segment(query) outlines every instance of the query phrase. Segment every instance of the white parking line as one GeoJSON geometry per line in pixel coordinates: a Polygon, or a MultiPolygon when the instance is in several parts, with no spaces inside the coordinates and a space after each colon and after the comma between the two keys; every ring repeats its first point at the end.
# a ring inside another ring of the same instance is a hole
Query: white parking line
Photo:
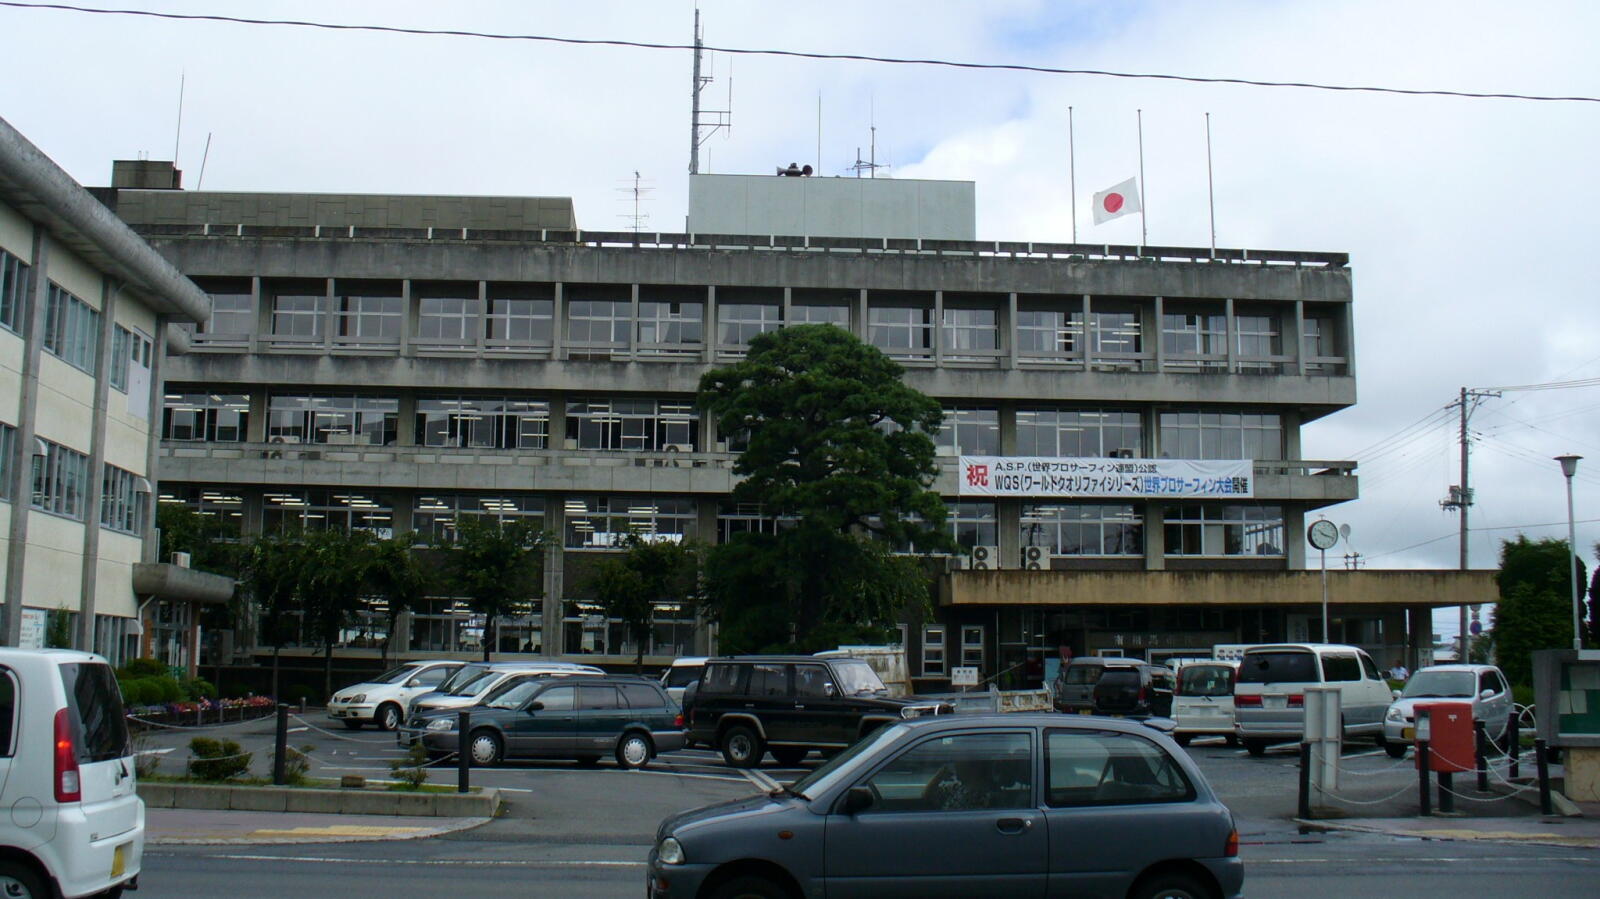
{"type": "Polygon", "coordinates": [[[758,770],[754,769],[739,769],[744,776],[762,792],[769,792],[780,788],[780,783],[758,770]]]}

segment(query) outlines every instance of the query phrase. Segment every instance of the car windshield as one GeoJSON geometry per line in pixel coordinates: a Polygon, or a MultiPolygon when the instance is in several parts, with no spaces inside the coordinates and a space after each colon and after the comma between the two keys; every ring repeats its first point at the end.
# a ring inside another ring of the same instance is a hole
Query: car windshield
{"type": "Polygon", "coordinates": [[[843,695],[850,696],[872,693],[888,693],[887,689],[877,674],[867,662],[859,660],[835,660],[834,671],[838,681],[837,685],[843,695]]]}
{"type": "Polygon", "coordinates": [[[380,684],[390,684],[402,682],[420,670],[414,665],[402,665],[389,670],[367,682],[369,683],[380,684]]]}
{"type": "Polygon", "coordinates": [[[435,688],[435,692],[450,693],[459,685],[481,676],[489,669],[478,665],[469,665],[456,669],[435,688]]]}
{"type": "Polygon", "coordinates": [[[479,669],[470,676],[459,681],[449,689],[439,691],[456,696],[476,696],[482,693],[494,683],[494,678],[498,673],[489,669],[479,669]]]}
{"type": "Polygon", "coordinates": [[[894,725],[879,728],[841,752],[806,776],[789,785],[789,792],[809,799],[828,789],[840,777],[850,775],[853,760],[896,738],[907,729],[904,725],[894,725]]]}
{"type": "Polygon", "coordinates": [[[1230,666],[1194,664],[1186,666],[1179,671],[1178,695],[1188,696],[1211,697],[1226,696],[1232,693],[1233,672],[1230,666]]]}
{"type": "Polygon", "coordinates": [[[1237,679],[1241,683],[1312,683],[1320,681],[1314,654],[1302,651],[1268,651],[1270,652],[1247,653],[1243,658],[1237,679]]]}
{"type": "Polygon", "coordinates": [[[1403,698],[1468,697],[1475,695],[1477,678],[1472,671],[1429,671],[1425,669],[1416,673],[1405,686],[1402,694],[1403,698]]]}
{"type": "Polygon", "coordinates": [[[543,683],[542,679],[531,677],[512,680],[491,691],[482,704],[491,708],[516,710],[521,707],[543,683]]]}
{"type": "Polygon", "coordinates": [[[667,671],[663,685],[670,688],[685,687],[699,679],[705,667],[698,666],[674,666],[667,671]]]}

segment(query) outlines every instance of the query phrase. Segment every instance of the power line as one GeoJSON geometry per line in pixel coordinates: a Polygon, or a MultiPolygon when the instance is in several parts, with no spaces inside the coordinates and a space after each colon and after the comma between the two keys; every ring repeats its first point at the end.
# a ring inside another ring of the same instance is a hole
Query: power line
{"type": "MultiPolygon", "coordinates": [[[[770,56],[791,58],[1022,72],[1040,74],[1086,76],[1248,86],[1471,99],[1494,99],[1545,102],[1581,102],[1600,103],[1600,97],[1539,95],[1504,92],[1474,92],[1437,89],[1409,89],[1364,85],[1341,85],[1311,82],[1283,81],[1061,68],[1018,64],[969,62],[928,58],[906,58],[869,55],[705,46],[704,50],[729,54],[770,56]]],[[[175,20],[220,22],[234,24],[300,27],[342,31],[362,31],[425,36],[441,36],[513,41],[525,41],[662,50],[695,50],[695,45],[609,39],[585,39],[542,35],[497,33],[450,29],[428,29],[393,26],[344,24],[282,19],[261,19],[229,16],[173,13],[147,10],[90,8],[63,4],[17,2],[0,0],[0,6],[122,16],[137,16],[175,20]]]]}
{"type": "MultiPolygon", "coordinates": [[[[1566,527],[1566,521],[1556,522],[1512,525],[1486,528],[1475,528],[1472,533],[1482,533],[1490,531],[1521,530],[1550,527],[1566,527]]],[[[1444,540],[1456,537],[1456,533],[1452,532],[1422,542],[1398,549],[1365,556],[1369,560],[1404,552],[1444,540]]],[[[1600,518],[1576,520],[1576,524],[1600,523],[1600,518]]]]}
{"type": "Polygon", "coordinates": [[[1488,389],[1498,391],[1528,391],[1566,389],[1600,386],[1600,377],[1575,380],[1543,383],[1535,384],[1497,387],[1488,389]]]}

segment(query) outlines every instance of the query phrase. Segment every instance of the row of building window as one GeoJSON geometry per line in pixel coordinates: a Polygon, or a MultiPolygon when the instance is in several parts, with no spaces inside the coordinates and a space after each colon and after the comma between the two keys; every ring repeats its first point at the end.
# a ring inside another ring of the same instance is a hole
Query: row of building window
{"type": "MultiPolygon", "coordinates": [[[[418,398],[413,442],[418,446],[514,449],[549,449],[550,404],[546,401],[493,397],[418,398]]],[[[701,450],[699,419],[690,401],[646,399],[575,400],[566,404],[566,434],[574,449],[634,451],[701,450]]],[[[384,445],[394,443],[399,429],[399,400],[385,397],[273,395],[269,402],[269,442],[384,445]]],[[[1123,454],[1145,456],[1143,417],[1133,410],[1026,408],[1016,411],[1017,456],[1108,458],[1123,454]]],[[[1163,457],[1191,459],[1281,459],[1284,452],[1283,424],[1275,413],[1222,412],[1162,412],[1159,417],[1159,443],[1163,457]]],[[[171,441],[244,442],[248,434],[249,396],[241,394],[167,394],[163,436],[171,441]]],[[[1000,412],[994,409],[948,408],[945,423],[935,442],[945,454],[1000,455],[1000,412]]]]}
{"type": "Polygon", "coordinates": [[[112,351],[108,376],[111,387],[127,393],[131,373],[138,371],[149,373],[153,366],[153,345],[150,338],[115,324],[113,331],[112,351]]]}
{"type": "Polygon", "coordinates": [[[0,249],[0,326],[15,332],[20,332],[25,318],[24,311],[26,309],[29,266],[10,253],[0,249]]]}
{"type": "MultiPolygon", "coordinates": [[[[46,454],[32,456],[32,504],[35,508],[83,521],[86,511],[90,459],[84,454],[47,440],[39,439],[46,454]]],[[[142,477],[108,463],[103,466],[99,523],[106,528],[133,535],[144,533],[145,504],[149,490],[148,482],[142,477]]],[[[11,467],[16,445],[16,428],[0,422],[0,500],[11,500],[11,467]]]]}
{"type": "Polygon", "coordinates": [[[91,375],[95,375],[99,343],[99,311],[69,292],[52,283],[47,290],[43,349],[91,375]]]}
{"type": "MultiPolygon", "coordinates": [[[[46,291],[44,350],[93,376],[96,372],[99,347],[100,312],[52,282],[46,291]]],[[[0,326],[17,333],[21,332],[27,306],[28,266],[12,254],[0,250],[0,326]]],[[[130,368],[141,367],[147,371],[152,367],[153,345],[151,339],[118,325],[114,325],[111,361],[108,377],[112,388],[127,392],[130,368]]]]}

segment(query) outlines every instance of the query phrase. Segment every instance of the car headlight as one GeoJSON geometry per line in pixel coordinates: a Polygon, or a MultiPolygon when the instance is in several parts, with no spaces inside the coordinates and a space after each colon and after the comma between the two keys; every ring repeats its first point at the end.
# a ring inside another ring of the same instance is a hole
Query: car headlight
{"type": "Polygon", "coordinates": [[[1399,722],[1403,721],[1403,715],[1401,711],[1398,707],[1392,707],[1388,709],[1386,716],[1386,720],[1393,722],[1399,722]]]}
{"type": "Polygon", "coordinates": [[[685,863],[686,859],[683,849],[675,838],[666,837],[657,846],[657,858],[662,864],[671,865],[680,865],[685,863]]]}
{"type": "Polygon", "coordinates": [[[433,720],[428,724],[426,729],[431,732],[442,732],[452,730],[454,726],[454,722],[449,717],[444,717],[433,720]]]}
{"type": "Polygon", "coordinates": [[[366,699],[366,694],[356,694],[351,696],[347,697],[346,701],[355,704],[363,703],[366,699]]]}

